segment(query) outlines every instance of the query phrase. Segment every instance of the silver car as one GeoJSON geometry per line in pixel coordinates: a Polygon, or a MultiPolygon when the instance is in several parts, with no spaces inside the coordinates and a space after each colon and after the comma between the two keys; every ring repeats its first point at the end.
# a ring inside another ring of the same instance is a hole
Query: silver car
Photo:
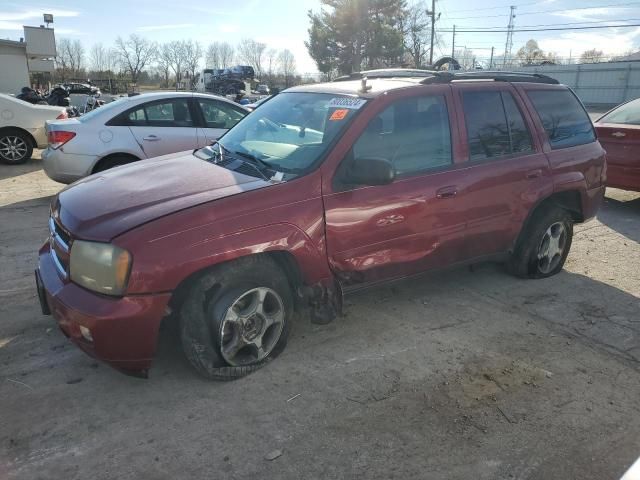
{"type": "Polygon", "coordinates": [[[203,147],[212,143],[249,113],[247,109],[224,98],[210,95],[187,92],[164,92],[145,94],[119,99],[78,118],[61,121],[47,121],[48,146],[42,154],[44,169],[49,178],[62,183],[69,183],[94,173],[141,159],[150,158],[203,147]]]}

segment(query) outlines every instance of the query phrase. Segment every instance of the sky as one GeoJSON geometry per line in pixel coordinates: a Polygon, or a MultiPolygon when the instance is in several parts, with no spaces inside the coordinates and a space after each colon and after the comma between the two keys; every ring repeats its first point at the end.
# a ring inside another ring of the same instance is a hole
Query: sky
{"type": "MultiPolygon", "coordinates": [[[[111,46],[117,37],[135,33],[159,42],[184,39],[198,40],[205,46],[214,41],[225,41],[234,44],[247,37],[266,43],[271,48],[279,49],[288,48],[295,54],[298,73],[312,73],[317,70],[304,45],[309,25],[307,11],[320,9],[320,0],[122,0],[110,0],[106,2],[92,2],[85,0],[28,1],[0,0],[0,38],[20,39],[23,25],[36,26],[42,24],[42,13],[53,13],[56,38],[80,39],[88,52],[92,44],[98,42],[111,46]]],[[[439,32],[434,58],[451,52],[452,34],[448,31],[455,24],[457,30],[478,27],[506,27],[509,20],[509,4],[517,5],[515,27],[606,21],[616,24],[640,24],[640,1],[622,0],[486,0],[478,5],[477,0],[436,0],[436,11],[442,13],[436,27],[439,32]]],[[[640,50],[640,27],[610,29],[514,33],[513,53],[530,38],[536,39],[543,50],[553,52],[562,57],[577,57],[585,50],[596,48],[607,54],[619,54],[632,49],[640,50]]],[[[496,49],[496,57],[504,52],[506,33],[457,33],[456,45],[471,48],[479,59],[487,58],[493,45],[496,49]]],[[[594,25],[598,23],[582,23],[582,25],[594,25]]]]}

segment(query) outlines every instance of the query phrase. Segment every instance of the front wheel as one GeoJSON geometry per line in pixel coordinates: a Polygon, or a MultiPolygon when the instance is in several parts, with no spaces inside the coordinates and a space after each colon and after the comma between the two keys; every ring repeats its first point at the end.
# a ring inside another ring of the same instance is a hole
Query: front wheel
{"type": "Polygon", "coordinates": [[[557,207],[546,207],[535,212],[528,225],[522,233],[515,251],[509,263],[510,271],[517,276],[525,278],[544,278],[552,276],[562,270],[571,247],[573,234],[573,219],[567,211],[557,207]]]}
{"type": "Polygon", "coordinates": [[[290,332],[293,313],[293,296],[288,280],[281,268],[272,259],[265,257],[247,257],[219,267],[195,283],[180,312],[180,327],[183,350],[188,360],[199,373],[208,378],[219,380],[232,380],[246,375],[256,370],[275,358],[284,350],[290,332]]]}

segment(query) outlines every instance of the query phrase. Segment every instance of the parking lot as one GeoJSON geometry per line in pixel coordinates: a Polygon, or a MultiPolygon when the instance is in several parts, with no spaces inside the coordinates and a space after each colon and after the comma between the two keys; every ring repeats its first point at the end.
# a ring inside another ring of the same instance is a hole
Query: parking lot
{"type": "Polygon", "coordinates": [[[24,165],[0,168],[0,479],[94,479],[249,478],[314,479],[322,478],[537,479],[617,479],[640,454],[640,273],[640,195],[610,189],[597,221],[578,226],[565,271],[550,279],[535,281],[516,280],[499,265],[486,264],[434,274],[348,296],[345,316],[327,326],[312,325],[307,319],[298,319],[285,353],[265,368],[237,382],[217,383],[199,379],[184,361],[172,329],[164,330],[157,359],[148,381],[128,377],[92,360],[68,342],[50,317],[41,316],[33,283],[38,248],[47,236],[48,201],[62,187],[44,176],[38,156],[24,165]]]}

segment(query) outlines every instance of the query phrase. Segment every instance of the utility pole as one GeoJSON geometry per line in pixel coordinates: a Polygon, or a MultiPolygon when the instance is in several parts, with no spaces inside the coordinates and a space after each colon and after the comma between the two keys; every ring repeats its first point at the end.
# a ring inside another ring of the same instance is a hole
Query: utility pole
{"type": "Polygon", "coordinates": [[[456,27],[457,26],[453,25],[453,29],[452,44],[452,50],[451,57],[454,58],[455,58],[455,41],[456,31],[456,27]]]}
{"type": "Polygon", "coordinates": [[[432,6],[431,11],[427,10],[427,14],[431,16],[431,27],[430,50],[430,56],[429,65],[433,65],[433,53],[434,47],[435,25],[436,18],[435,13],[435,0],[432,0],[432,6]]]}
{"type": "Polygon", "coordinates": [[[494,49],[493,45],[491,48],[491,52],[490,61],[489,70],[491,70],[493,66],[494,49]]]}
{"type": "Polygon", "coordinates": [[[505,67],[507,63],[507,58],[511,56],[511,54],[513,43],[513,32],[515,25],[514,21],[516,17],[515,12],[517,6],[511,6],[510,9],[509,23],[507,29],[507,37],[505,46],[505,50],[503,62],[503,67],[505,67]]]}

